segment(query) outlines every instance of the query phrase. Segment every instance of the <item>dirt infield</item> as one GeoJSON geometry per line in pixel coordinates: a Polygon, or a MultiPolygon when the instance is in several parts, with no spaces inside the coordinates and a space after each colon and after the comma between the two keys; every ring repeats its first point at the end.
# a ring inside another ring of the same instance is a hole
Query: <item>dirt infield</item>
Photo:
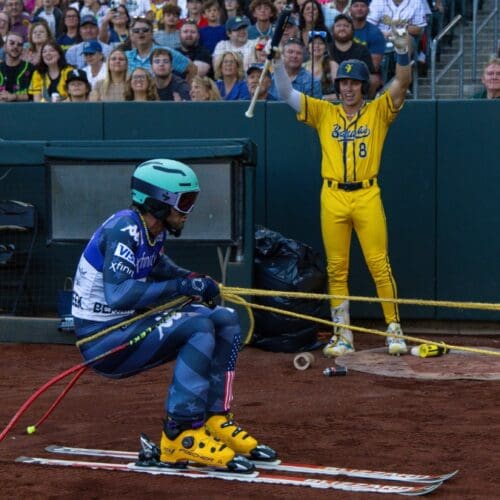
{"type": "MultiPolygon", "coordinates": [[[[315,366],[303,371],[293,369],[293,354],[277,354],[246,348],[240,356],[235,387],[236,398],[233,407],[237,420],[266,443],[276,448],[283,460],[415,473],[444,473],[460,468],[460,474],[429,496],[442,499],[492,499],[500,496],[500,383],[495,381],[459,380],[422,380],[406,378],[392,378],[350,370],[347,376],[326,378],[321,371],[332,363],[317,352],[315,366]]],[[[136,450],[138,432],[145,432],[157,441],[160,431],[164,394],[172,372],[171,364],[123,381],[111,381],[89,373],[84,374],[56,411],[36,434],[28,437],[23,431],[44,413],[64,385],[59,384],[35,404],[0,445],[0,499],[77,498],[98,499],[180,498],[223,499],[232,497],[261,499],[330,498],[355,499],[392,498],[376,494],[358,494],[282,486],[239,484],[220,481],[157,477],[128,473],[55,468],[17,464],[12,461],[19,455],[49,456],[44,447],[53,444],[136,450]]],[[[69,346],[0,344],[0,391],[2,398],[0,409],[0,429],[5,426],[23,402],[41,385],[55,375],[81,361],[76,348],[69,346]]],[[[450,342],[455,344],[500,347],[500,340],[492,338],[454,338],[450,342]]],[[[380,347],[380,339],[363,335],[357,345],[358,349],[380,347]]]]}

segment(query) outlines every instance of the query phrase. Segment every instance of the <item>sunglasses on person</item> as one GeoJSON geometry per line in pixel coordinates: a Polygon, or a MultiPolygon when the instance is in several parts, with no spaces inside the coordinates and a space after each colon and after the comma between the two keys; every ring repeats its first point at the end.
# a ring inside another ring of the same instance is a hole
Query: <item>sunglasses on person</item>
{"type": "Polygon", "coordinates": [[[145,28],[132,28],[132,33],[136,34],[143,33],[147,33],[151,31],[152,30],[148,27],[143,27],[145,28]]]}

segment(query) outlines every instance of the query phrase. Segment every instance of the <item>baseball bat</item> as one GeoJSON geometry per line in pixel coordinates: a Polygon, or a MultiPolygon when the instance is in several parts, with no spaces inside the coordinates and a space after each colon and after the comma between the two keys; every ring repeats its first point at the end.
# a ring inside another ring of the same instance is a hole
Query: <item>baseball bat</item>
{"type": "Polygon", "coordinates": [[[284,33],[285,26],[292,13],[293,8],[292,4],[287,4],[283,9],[278,19],[275,30],[272,37],[270,50],[268,55],[256,89],[253,95],[249,106],[244,115],[248,118],[252,118],[254,115],[254,109],[262,83],[266,73],[269,69],[274,56],[274,53],[278,48],[284,33]]]}
{"type": "Polygon", "coordinates": [[[258,82],[257,86],[253,95],[249,106],[244,115],[248,118],[252,118],[254,115],[254,110],[258,97],[262,83],[268,71],[271,64],[271,59],[266,59],[266,61],[258,82]]]}

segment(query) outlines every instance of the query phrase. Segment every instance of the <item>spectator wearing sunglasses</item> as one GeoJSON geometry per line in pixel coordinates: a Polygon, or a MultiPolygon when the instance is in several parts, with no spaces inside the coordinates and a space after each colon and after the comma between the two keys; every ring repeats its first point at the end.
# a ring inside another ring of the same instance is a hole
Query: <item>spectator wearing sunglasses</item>
{"type": "Polygon", "coordinates": [[[90,15],[81,18],[80,27],[80,35],[82,39],[82,42],[72,46],[66,51],[66,59],[69,64],[79,69],[83,69],[86,64],[83,52],[83,47],[85,42],[93,40],[97,41],[101,46],[104,57],[107,58],[112,49],[112,46],[98,40],[99,30],[97,21],[95,17],[90,15]]]}
{"type": "Polygon", "coordinates": [[[23,48],[24,42],[21,34],[9,32],[6,38],[4,47],[4,61],[0,63],[0,102],[25,102],[29,100],[28,90],[31,78],[34,71],[34,67],[29,62],[22,60],[23,48]]]}
{"type": "MultiPolygon", "coordinates": [[[[153,49],[161,47],[153,42],[153,24],[149,19],[141,18],[132,20],[131,29],[131,42],[133,49],[126,51],[129,71],[132,71],[138,67],[143,68],[152,73],[150,57],[153,49]]],[[[172,68],[175,73],[186,78],[188,80],[197,73],[196,66],[186,57],[176,50],[168,47],[166,47],[172,55],[172,68]]]]}

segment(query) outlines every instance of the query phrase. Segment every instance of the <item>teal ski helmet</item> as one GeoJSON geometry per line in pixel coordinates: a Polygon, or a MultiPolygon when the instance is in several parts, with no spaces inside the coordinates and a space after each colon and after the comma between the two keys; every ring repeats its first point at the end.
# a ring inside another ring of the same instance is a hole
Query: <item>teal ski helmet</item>
{"type": "Polygon", "coordinates": [[[199,183],[196,175],[190,167],[178,161],[166,159],[152,159],[138,165],[132,176],[131,183],[131,193],[134,204],[142,208],[159,219],[165,219],[173,208],[184,214],[191,213],[199,192],[199,183]]]}

